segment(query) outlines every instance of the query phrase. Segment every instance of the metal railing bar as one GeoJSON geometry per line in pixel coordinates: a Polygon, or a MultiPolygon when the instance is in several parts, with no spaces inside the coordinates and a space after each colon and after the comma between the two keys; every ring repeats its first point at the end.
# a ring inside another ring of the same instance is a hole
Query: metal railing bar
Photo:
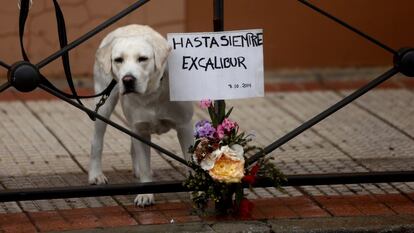
{"type": "MultiPolygon", "coordinates": [[[[34,200],[87,197],[103,196],[126,195],[149,193],[187,192],[191,191],[182,185],[184,181],[164,181],[162,182],[132,183],[124,184],[112,184],[87,186],[55,187],[22,189],[4,190],[0,191],[0,202],[34,200]]],[[[397,171],[393,172],[378,172],[322,174],[287,175],[287,180],[280,185],[284,186],[298,186],[321,185],[350,184],[373,183],[381,183],[404,182],[414,181],[414,171],[397,171]]],[[[270,179],[259,178],[253,187],[272,187],[273,185],[270,179]]]]}
{"type": "Polygon", "coordinates": [[[57,97],[62,100],[79,109],[88,114],[93,116],[109,125],[126,134],[157,150],[175,160],[189,167],[190,167],[187,161],[184,159],[167,150],[156,144],[151,142],[152,141],[148,141],[137,134],[108,119],[93,111],[64,96],[56,91],[40,83],[39,88],[40,88],[52,95],[57,97]]]}
{"type": "Polygon", "coordinates": [[[0,86],[0,93],[6,90],[10,87],[11,87],[11,84],[8,82],[3,84],[0,86]]]}
{"type": "Polygon", "coordinates": [[[319,13],[325,16],[357,34],[373,43],[382,48],[393,54],[395,54],[398,52],[381,42],[349,24],[338,18],[330,14],[306,0],[297,0],[301,3],[319,13]]]}
{"type": "MultiPolygon", "coordinates": [[[[213,3],[213,30],[216,32],[225,30],[224,29],[224,1],[222,0],[214,0],[213,3]]],[[[225,100],[215,100],[215,110],[218,115],[219,113],[219,109],[222,109],[225,105],[225,100]]]]}
{"type": "Polygon", "coordinates": [[[251,164],[278,148],[297,136],[313,126],[326,118],[347,105],[353,101],[374,88],[385,81],[392,77],[399,72],[395,67],[394,67],[378,77],[338,102],[330,107],[324,111],[315,116],[298,127],[288,133],[268,146],[264,148],[264,150],[255,154],[246,160],[246,164],[251,164]]]}
{"type": "Polygon", "coordinates": [[[78,46],[92,37],[106,28],[113,24],[119,20],[132,12],[142,6],[146,3],[150,1],[151,0],[140,0],[138,1],[127,8],[120,12],[116,15],[105,21],[90,31],[69,44],[36,64],[36,67],[41,68],[58,58],[67,52],[78,46]]]}
{"type": "Polygon", "coordinates": [[[11,66],[2,61],[0,61],[0,66],[1,66],[7,69],[8,71],[11,67],[11,66]]]}

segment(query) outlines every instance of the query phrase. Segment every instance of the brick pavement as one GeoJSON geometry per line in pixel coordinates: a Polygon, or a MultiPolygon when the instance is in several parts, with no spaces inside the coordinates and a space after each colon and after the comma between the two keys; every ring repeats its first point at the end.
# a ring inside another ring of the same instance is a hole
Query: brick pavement
{"type": "MultiPolygon", "coordinates": [[[[279,168],[287,174],[297,174],[402,170],[413,170],[414,134],[414,124],[411,117],[414,110],[414,82],[408,78],[396,77],[288,143],[271,154],[279,168]]],[[[87,185],[86,171],[93,125],[85,114],[40,92],[25,94],[8,91],[0,95],[0,124],[5,129],[0,131],[0,189],[87,185]]],[[[156,194],[158,205],[142,210],[132,206],[133,196],[95,197],[0,203],[0,229],[7,232],[53,231],[67,229],[83,229],[132,225],[191,222],[199,222],[238,219],[231,217],[227,218],[211,215],[201,216],[194,212],[188,202],[188,195],[183,193],[156,194]]],[[[318,186],[286,187],[284,192],[271,188],[258,188],[248,192],[248,196],[255,204],[254,214],[249,220],[320,217],[325,218],[344,216],[398,216],[414,214],[414,183],[323,185],[318,186]]],[[[242,127],[255,135],[255,141],[260,145],[266,145],[340,99],[352,89],[366,83],[366,79],[342,79],[328,80],[311,78],[292,82],[272,80],[266,84],[267,97],[257,99],[228,101],[228,105],[236,106],[232,117],[241,123],[242,127]]],[[[103,168],[111,183],[138,182],[132,177],[129,153],[129,138],[108,126],[104,147],[103,168]]],[[[183,179],[183,169],[176,163],[152,150],[156,180],[170,180],[183,179]]],[[[174,132],[163,135],[154,137],[154,141],[174,152],[180,153],[174,132]]],[[[118,107],[112,119],[122,124],[122,113],[118,107]]],[[[205,118],[206,114],[197,108],[195,119],[205,118]]],[[[88,106],[94,104],[89,101],[88,106]]]]}

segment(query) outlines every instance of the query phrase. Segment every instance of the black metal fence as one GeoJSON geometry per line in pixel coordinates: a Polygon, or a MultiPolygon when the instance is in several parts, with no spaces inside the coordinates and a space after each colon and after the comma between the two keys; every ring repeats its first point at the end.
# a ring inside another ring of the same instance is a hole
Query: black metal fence
{"type": "MultiPolygon", "coordinates": [[[[166,149],[143,138],[124,127],[102,116],[95,111],[89,109],[82,104],[81,99],[101,96],[102,100],[107,96],[115,85],[113,82],[104,92],[97,95],[89,96],[78,96],[71,75],[68,52],[151,0],[139,0],[111,18],[105,21],[87,33],[70,43],[67,42],[64,17],[57,0],[53,0],[58,24],[58,30],[61,49],[52,54],[36,64],[30,62],[23,46],[23,40],[25,24],[29,11],[29,0],[22,0],[20,5],[19,32],[23,60],[10,65],[0,61],[0,65],[8,70],[8,81],[0,86],[0,93],[12,87],[22,92],[29,92],[35,89],[40,88],[86,113],[93,119],[98,119],[153,148],[188,167],[185,160],[166,149]],[[62,58],[64,70],[71,93],[62,92],[52,84],[41,74],[40,69],[58,58],[62,58]]],[[[265,156],[366,93],[395,75],[401,73],[409,77],[414,77],[414,48],[404,48],[395,50],[390,47],[305,0],[296,0],[301,4],[323,15],[387,51],[393,55],[393,67],[367,84],[296,128],[268,146],[264,148],[264,152],[258,153],[249,158],[246,162],[250,164],[265,156]]],[[[181,185],[183,181],[171,181],[167,182],[156,182],[93,186],[76,186],[60,188],[43,188],[8,190],[1,190],[0,195],[0,201],[14,201],[63,198],[121,195],[147,193],[178,192],[190,191],[181,185]]],[[[339,184],[362,183],[405,182],[414,181],[414,171],[397,171],[391,172],[348,173],[330,174],[295,175],[287,176],[287,181],[281,185],[285,186],[320,185],[339,184]]],[[[224,0],[213,0],[214,6],[214,31],[223,31],[224,7],[224,0]]],[[[262,179],[255,184],[256,187],[264,187],[271,186],[270,180],[262,179]]],[[[216,105],[224,104],[224,100],[218,100],[216,105]]]]}

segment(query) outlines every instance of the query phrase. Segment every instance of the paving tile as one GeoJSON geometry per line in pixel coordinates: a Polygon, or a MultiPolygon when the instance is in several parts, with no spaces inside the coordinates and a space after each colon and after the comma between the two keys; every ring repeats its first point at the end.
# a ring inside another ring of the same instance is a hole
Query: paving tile
{"type": "MultiPolygon", "coordinates": [[[[359,105],[384,119],[396,126],[400,130],[404,131],[414,137],[414,126],[410,119],[414,112],[413,107],[414,93],[411,91],[403,89],[395,89],[393,90],[377,90],[374,92],[370,92],[365,95],[355,102],[359,104],[359,105]]],[[[342,94],[347,94],[350,92],[342,92],[342,94]]]]}
{"type": "Polygon", "coordinates": [[[64,168],[74,171],[79,171],[76,164],[70,159],[67,153],[57,140],[31,112],[23,103],[14,101],[16,102],[0,102],[0,108],[1,112],[0,117],[2,120],[0,125],[3,129],[0,134],[5,150],[3,150],[2,158],[6,163],[0,163],[0,173],[1,177],[10,176],[16,176],[38,174],[50,174],[58,171],[58,165],[64,165],[64,168]]]}
{"type": "Polygon", "coordinates": [[[316,217],[327,217],[330,215],[309,199],[305,197],[292,197],[290,198],[282,198],[282,200],[285,205],[291,209],[301,217],[303,218],[316,217]]]}
{"type": "MultiPolygon", "coordinates": [[[[412,169],[412,159],[409,157],[413,154],[408,152],[414,148],[412,140],[371,114],[355,105],[351,104],[333,115],[314,127],[319,134],[346,153],[347,157],[358,163],[356,167],[360,164],[369,169],[379,171],[408,169],[412,169]]],[[[275,95],[271,100],[282,107],[299,119],[303,121],[309,119],[342,98],[331,92],[305,92],[303,93],[291,93],[275,95]]],[[[376,97],[376,91],[372,91],[371,95],[376,97]]],[[[360,101],[365,101],[363,96],[360,101]]]]}
{"type": "Polygon", "coordinates": [[[299,213],[295,212],[296,211],[292,208],[292,206],[296,207],[297,205],[304,204],[308,204],[312,202],[308,199],[304,197],[282,197],[284,198],[279,198],[263,199],[253,200],[254,205],[263,213],[266,215],[275,215],[275,217],[300,217],[299,213]]]}
{"type": "Polygon", "coordinates": [[[63,219],[69,224],[71,229],[81,229],[94,228],[102,226],[100,219],[93,213],[95,212],[90,209],[86,208],[77,208],[79,209],[61,210],[59,212],[63,219]]]}
{"type": "Polygon", "coordinates": [[[37,232],[37,230],[24,213],[11,213],[7,214],[0,214],[0,232],[9,233],[24,233],[37,232]]]}
{"type": "Polygon", "coordinates": [[[385,195],[375,195],[375,198],[390,208],[395,212],[399,214],[414,214],[414,202],[401,194],[387,194],[385,195]]]}
{"type": "Polygon", "coordinates": [[[254,192],[258,197],[259,198],[268,198],[275,197],[272,193],[267,190],[269,189],[263,188],[256,188],[252,190],[254,191],[254,192]]]}
{"type": "Polygon", "coordinates": [[[138,222],[140,224],[146,225],[147,224],[165,224],[170,223],[171,219],[167,218],[161,211],[149,211],[147,212],[135,212],[133,213],[134,217],[138,222]]]}
{"type": "Polygon", "coordinates": [[[158,210],[159,205],[155,205],[147,206],[143,208],[138,207],[134,205],[125,205],[126,210],[132,213],[135,212],[143,212],[154,211],[158,211],[159,209],[158,210]]]}
{"type": "Polygon", "coordinates": [[[413,182],[394,182],[396,183],[391,183],[394,190],[398,190],[398,192],[387,192],[390,193],[397,193],[401,192],[406,193],[414,193],[414,187],[413,182]]]}
{"type": "Polygon", "coordinates": [[[58,211],[47,211],[49,212],[44,211],[46,212],[41,212],[29,213],[29,214],[33,220],[36,227],[42,231],[46,232],[47,231],[60,231],[64,230],[71,229],[71,224],[64,219],[60,214],[58,211]]]}
{"type": "Polygon", "coordinates": [[[341,196],[318,196],[313,198],[332,214],[335,216],[360,216],[364,214],[357,208],[351,204],[351,202],[347,200],[347,197],[341,196]]]}
{"type": "Polygon", "coordinates": [[[0,214],[7,213],[17,213],[22,212],[21,208],[18,206],[16,202],[2,202],[4,203],[0,203],[0,214]]]}
{"type": "Polygon", "coordinates": [[[162,205],[155,207],[159,210],[185,210],[191,208],[191,204],[186,202],[171,202],[169,203],[163,203],[162,205]]]}
{"type": "Polygon", "coordinates": [[[374,197],[370,195],[358,195],[354,196],[350,196],[346,198],[358,209],[365,215],[391,215],[395,214],[392,210],[382,203],[380,202],[374,197]]]}
{"type": "Polygon", "coordinates": [[[109,207],[91,208],[91,209],[93,213],[99,220],[99,221],[103,227],[112,227],[123,226],[136,225],[138,224],[122,207],[116,206],[112,206],[114,207],[109,207]]]}
{"type": "Polygon", "coordinates": [[[188,209],[183,209],[165,210],[161,211],[163,214],[167,219],[170,219],[170,224],[172,221],[172,223],[176,222],[179,223],[188,222],[192,222],[201,221],[201,219],[198,215],[192,214],[193,212],[191,208],[186,208],[188,209]]]}
{"type": "Polygon", "coordinates": [[[265,218],[277,219],[278,218],[296,218],[300,217],[297,213],[292,210],[292,209],[285,205],[281,199],[260,199],[262,200],[257,200],[253,201],[254,205],[255,205],[255,209],[263,214],[265,218]]]}

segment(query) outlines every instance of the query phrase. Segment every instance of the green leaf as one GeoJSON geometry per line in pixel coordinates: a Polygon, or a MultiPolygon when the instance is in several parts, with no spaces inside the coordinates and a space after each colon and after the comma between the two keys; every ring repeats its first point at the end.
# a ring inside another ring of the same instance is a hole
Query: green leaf
{"type": "Polygon", "coordinates": [[[228,118],[233,110],[233,107],[231,107],[227,113],[226,112],[225,118],[228,118]]]}
{"type": "Polygon", "coordinates": [[[209,116],[210,114],[211,121],[214,127],[217,127],[218,123],[216,115],[214,111],[214,108],[208,108],[209,116]]]}
{"type": "Polygon", "coordinates": [[[241,184],[237,184],[235,188],[236,189],[235,192],[235,203],[237,207],[239,207],[241,202],[244,197],[244,195],[243,188],[241,184]]]}
{"type": "Polygon", "coordinates": [[[224,120],[225,114],[226,104],[224,100],[220,102],[221,104],[219,106],[219,123],[220,123],[224,120]]]}

